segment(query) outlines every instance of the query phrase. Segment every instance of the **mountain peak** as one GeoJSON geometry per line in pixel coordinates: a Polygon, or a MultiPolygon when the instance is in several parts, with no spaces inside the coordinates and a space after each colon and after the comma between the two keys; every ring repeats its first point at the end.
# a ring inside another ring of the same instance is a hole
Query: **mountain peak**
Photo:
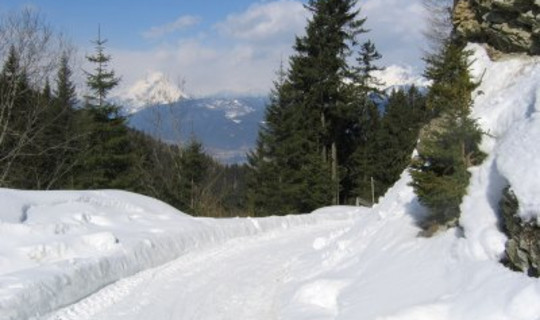
{"type": "Polygon", "coordinates": [[[412,67],[406,66],[393,65],[386,67],[382,70],[374,71],[373,76],[383,83],[382,84],[379,89],[387,91],[392,89],[397,88],[409,87],[413,85],[420,88],[424,88],[429,86],[430,82],[425,78],[415,73],[412,67]]]}
{"type": "Polygon", "coordinates": [[[160,104],[171,104],[183,98],[187,98],[187,95],[180,89],[180,85],[170,80],[166,75],[161,72],[154,72],[149,74],[143,79],[136,81],[133,85],[122,90],[117,94],[115,98],[121,101],[128,113],[134,113],[143,108],[160,104]]]}

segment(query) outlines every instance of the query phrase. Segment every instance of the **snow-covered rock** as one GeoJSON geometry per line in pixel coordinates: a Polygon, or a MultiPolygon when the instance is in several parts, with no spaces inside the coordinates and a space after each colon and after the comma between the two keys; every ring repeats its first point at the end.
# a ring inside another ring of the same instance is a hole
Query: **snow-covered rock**
{"type": "Polygon", "coordinates": [[[465,228],[465,234],[469,241],[471,253],[480,258],[500,258],[504,251],[505,237],[499,229],[498,220],[499,201],[503,188],[510,184],[520,201],[520,215],[526,220],[537,219],[540,212],[540,203],[537,198],[540,186],[538,159],[539,155],[538,142],[540,138],[538,129],[533,125],[538,117],[540,89],[540,57],[512,56],[496,62],[490,60],[485,49],[477,44],[470,44],[467,49],[473,52],[472,75],[481,83],[474,93],[474,105],[471,117],[478,119],[479,124],[485,132],[481,148],[489,155],[481,166],[471,169],[472,174],[468,195],[464,198],[461,208],[463,213],[460,222],[465,228]]]}

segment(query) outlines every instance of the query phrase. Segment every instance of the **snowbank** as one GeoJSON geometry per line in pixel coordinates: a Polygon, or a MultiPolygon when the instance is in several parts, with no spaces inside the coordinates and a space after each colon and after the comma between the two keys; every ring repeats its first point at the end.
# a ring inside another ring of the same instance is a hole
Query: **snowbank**
{"type": "Polygon", "coordinates": [[[499,61],[491,61],[483,47],[476,44],[470,44],[467,48],[473,52],[472,75],[481,83],[473,94],[474,102],[472,117],[477,119],[485,133],[481,148],[489,155],[481,166],[471,169],[472,176],[468,194],[464,199],[461,208],[463,212],[460,223],[464,226],[470,254],[479,259],[499,259],[503,253],[506,237],[499,231],[497,218],[500,198],[503,189],[510,183],[520,202],[520,214],[525,220],[539,219],[540,209],[540,143],[540,133],[538,115],[540,108],[540,57],[519,56],[509,57],[499,61]]]}
{"type": "Polygon", "coordinates": [[[339,212],[277,218],[273,217],[261,219],[228,219],[220,220],[192,218],[157,200],[126,192],[114,191],[62,192],[35,192],[0,189],[0,300],[0,319],[24,319],[46,313],[79,300],[105,286],[117,280],[165,263],[191,250],[230,239],[299,226],[319,223],[326,220],[347,219],[352,215],[342,207],[339,212]]]}
{"type": "Polygon", "coordinates": [[[424,213],[408,183],[412,180],[406,172],[401,178],[369,214],[359,215],[351,229],[337,237],[330,237],[327,241],[315,240],[314,247],[318,253],[311,257],[311,263],[321,265],[320,273],[297,276],[289,285],[281,299],[279,319],[309,320],[313,319],[419,320],[540,320],[540,280],[507,269],[496,260],[483,260],[470,253],[469,245],[470,239],[464,238],[459,230],[452,230],[431,238],[416,237],[420,229],[415,226],[415,218],[424,213]]]}
{"type": "Polygon", "coordinates": [[[473,115],[488,134],[481,145],[488,157],[482,165],[471,169],[471,184],[461,207],[463,214],[460,222],[464,230],[454,229],[429,239],[416,237],[419,230],[415,226],[415,219],[423,214],[409,183],[411,178],[406,172],[369,215],[360,216],[350,231],[333,240],[334,249],[329,243],[318,259],[324,261],[331,257],[340,256],[339,261],[316,276],[298,279],[282,299],[283,319],[332,319],[405,320],[540,320],[540,280],[510,270],[499,263],[507,237],[498,229],[498,204],[503,188],[510,183],[520,201],[522,218],[537,219],[540,212],[540,124],[538,119],[540,87],[540,59],[523,56],[492,62],[480,45],[468,45],[474,53],[473,73],[478,80],[482,80],[480,87],[475,91],[473,115]]]}

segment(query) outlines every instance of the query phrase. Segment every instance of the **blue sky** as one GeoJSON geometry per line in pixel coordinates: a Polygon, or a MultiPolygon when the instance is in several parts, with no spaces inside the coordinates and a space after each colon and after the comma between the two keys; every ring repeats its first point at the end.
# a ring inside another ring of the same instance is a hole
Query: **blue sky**
{"type": "MultiPolygon", "coordinates": [[[[66,33],[79,48],[81,56],[92,51],[90,40],[95,37],[100,24],[103,36],[108,39],[108,51],[113,55],[113,65],[117,73],[123,77],[122,86],[127,87],[155,72],[162,72],[175,81],[185,81],[185,92],[194,95],[210,95],[224,93],[253,94],[266,94],[271,87],[275,72],[281,59],[286,59],[292,52],[294,36],[303,32],[308,16],[302,6],[302,1],[288,0],[236,0],[232,1],[204,0],[195,1],[175,0],[142,1],[138,0],[4,0],[0,3],[0,14],[29,6],[37,10],[58,30],[66,33]]],[[[367,27],[372,30],[364,38],[373,40],[383,55],[382,65],[397,65],[415,68],[415,72],[421,72],[421,59],[423,14],[419,0],[360,0],[361,14],[368,17],[367,27]]]]}

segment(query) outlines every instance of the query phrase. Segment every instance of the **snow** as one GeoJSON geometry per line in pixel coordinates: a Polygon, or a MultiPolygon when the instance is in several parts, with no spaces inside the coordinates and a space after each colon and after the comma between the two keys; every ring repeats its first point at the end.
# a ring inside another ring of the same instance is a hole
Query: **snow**
{"type": "Polygon", "coordinates": [[[510,184],[520,203],[520,215],[524,220],[539,219],[540,203],[538,196],[540,189],[540,178],[539,164],[540,154],[538,122],[540,87],[540,58],[524,56],[508,57],[500,61],[494,62],[490,60],[485,50],[478,44],[470,44],[467,49],[473,52],[472,74],[480,84],[474,94],[474,105],[472,117],[477,119],[483,130],[489,134],[483,138],[482,149],[489,155],[482,165],[471,170],[472,174],[468,195],[464,199],[461,208],[463,213],[460,222],[465,228],[465,235],[470,240],[467,245],[471,254],[481,259],[497,259],[502,256],[506,238],[497,228],[498,204],[502,190],[510,184]]]}
{"type": "Polygon", "coordinates": [[[180,89],[180,83],[173,83],[166,75],[161,72],[153,72],[148,74],[145,78],[137,81],[133,84],[131,86],[120,89],[114,94],[113,100],[119,101],[123,108],[130,114],[134,113],[142,109],[162,104],[170,104],[178,102],[180,99],[187,98],[187,95],[180,89]]]}
{"type": "Polygon", "coordinates": [[[318,223],[328,220],[347,219],[351,213],[344,212],[337,214],[316,214],[303,217],[252,219],[228,219],[224,220],[194,219],[157,200],[121,191],[51,192],[37,192],[0,189],[0,197],[3,205],[0,211],[0,319],[25,319],[33,315],[41,315],[79,300],[111,283],[146,269],[158,266],[192,250],[234,238],[288,229],[293,227],[318,223]]]}
{"type": "Polygon", "coordinates": [[[323,208],[309,215],[261,218],[207,219],[190,217],[159,201],[135,194],[113,190],[37,192],[0,189],[0,319],[213,319],[280,319],[313,320],[321,319],[412,320],[540,320],[540,280],[508,269],[499,263],[506,239],[498,229],[497,208],[502,189],[510,182],[519,199],[522,218],[537,219],[540,206],[534,195],[539,191],[538,105],[540,61],[536,58],[519,56],[491,62],[481,46],[471,45],[474,55],[474,75],[483,81],[475,93],[473,115],[490,135],[485,137],[482,147],[489,155],[482,165],[471,169],[471,184],[462,205],[461,229],[452,229],[430,238],[419,237],[415,221],[425,213],[409,184],[411,179],[406,171],[374,208],[340,207],[323,208]]]}
{"type": "Polygon", "coordinates": [[[372,71],[372,75],[381,82],[380,90],[384,90],[390,92],[392,89],[407,88],[413,85],[418,88],[424,88],[428,87],[430,83],[427,79],[423,77],[418,75],[416,71],[410,66],[390,65],[381,70],[372,71]]]}
{"type": "Polygon", "coordinates": [[[227,100],[229,99],[217,99],[210,104],[204,105],[208,109],[218,109],[223,111],[226,118],[238,124],[242,121],[236,118],[242,117],[254,112],[256,110],[241,101],[237,99],[227,100]]]}

